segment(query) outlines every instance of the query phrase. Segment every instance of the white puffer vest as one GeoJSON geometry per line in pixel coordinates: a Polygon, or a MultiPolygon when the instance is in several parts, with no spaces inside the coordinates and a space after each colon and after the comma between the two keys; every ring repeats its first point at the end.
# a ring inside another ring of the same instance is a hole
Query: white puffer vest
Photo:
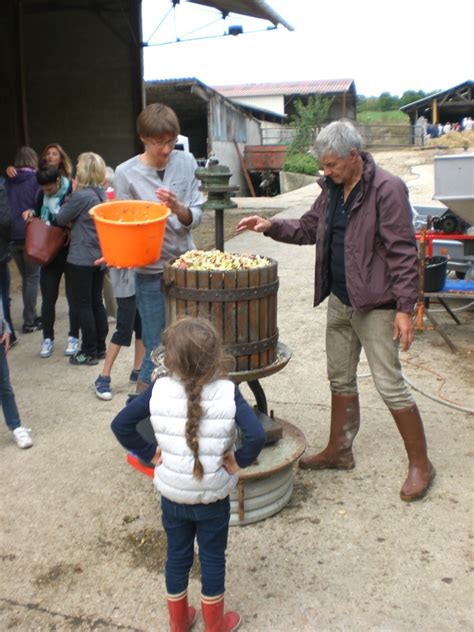
{"type": "Polygon", "coordinates": [[[203,478],[199,480],[193,476],[194,456],[185,439],[185,427],[187,420],[187,397],[182,383],[173,377],[164,377],[157,380],[153,388],[150,403],[150,417],[157,441],[162,451],[162,464],[155,468],[154,483],[158,491],[169,500],[183,504],[211,503],[225,498],[236,485],[238,478],[238,474],[230,475],[223,467],[223,454],[234,446],[236,435],[235,412],[235,385],[229,380],[217,380],[203,387],[201,398],[201,404],[203,412],[197,436],[199,443],[199,458],[204,470],[203,478]]]}

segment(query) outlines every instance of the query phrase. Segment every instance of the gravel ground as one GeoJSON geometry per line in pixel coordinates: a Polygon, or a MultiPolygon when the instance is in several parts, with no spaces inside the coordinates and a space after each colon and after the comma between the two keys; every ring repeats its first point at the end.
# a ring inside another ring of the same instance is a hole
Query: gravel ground
{"type": "MultiPolygon", "coordinates": [[[[472,416],[416,393],[425,422],[432,460],[439,471],[431,492],[421,503],[403,504],[397,496],[407,467],[399,434],[368,377],[360,378],[362,429],[355,446],[357,468],[350,472],[294,472],[294,490],[290,502],[278,515],[253,525],[231,528],[228,553],[227,606],[241,610],[243,632],[413,632],[465,632],[473,629],[473,533],[472,526],[473,472],[472,416]]],[[[0,517],[0,629],[25,631],[163,631],[167,630],[163,574],[165,547],[158,504],[150,480],[131,469],[109,430],[110,421],[123,405],[130,388],[128,379],[132,358],[130,350],[122,350],[113,373],[114,400],[99,401],[91,391],[98,367],[72,367],[62,353],[67,334],[65,300],[61,295],[57,312],[57,349],[47,361],[38,357],[41,334],[24,335],[9,355],[11,377],[24,425],[31,425],[35,444],[30,451],[18,451],[6,429],[0,432],[0,473],[3,484],[0,517]]],[[[284,246],[254,234],[243,234],[226,243],[227,250],[256,252],[279,259],[279,336],[294,352],[286,369],[263,381],[270,408],[303,431],[310,449],[322,448],[328,434],[329,394],[325,373],[325,307],[312,309],[313,249],[284,246]]],[[[457,326],[442,312],[438,317],[462,352],[454,356],[437,333],[426,327],[402,359],[405,375],[419,390],[473,410],[472,371],[474,317],[471,311],[461,311],[462,326],[457,326]]],[[[433,193],[432,150],[421,152],[386,152],[377,154],[378,161],[407,179],[414,203],[430,205],[433,193]]],[[[237,214],[263,210],[295,218],[309,207],[318,190],[315,185],[274,199],[239,199],[237,214]]],[[[15,325],[21,325],[21,297],[15,282],[12,303],[15,325]]],[[[194,567],[190,583],[190,600],[199,601],[198,569],[194,567]]],[[[362,359],[360,375],[368,374],[367,363],[362,359]]],[[[203,632],[201,620],[193,629],[203,632]]]]}

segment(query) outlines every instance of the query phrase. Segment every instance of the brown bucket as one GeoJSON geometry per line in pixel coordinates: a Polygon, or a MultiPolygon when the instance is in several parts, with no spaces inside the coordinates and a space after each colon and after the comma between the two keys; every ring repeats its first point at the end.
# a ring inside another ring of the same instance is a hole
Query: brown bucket
{"type": "Polygon", "coordinates": [[[262,369],[276,361],[278,337],[277,318],[277,302],[278,280],[277,261],[269,259],[270,265],[256,268],[241,270],[190,270],[173,267],[171,262],[165,267],[163,283],[166,296],[166,317],[168,325],[184,315],[209,318],[220,333],[226,349],[236,360],[236,371],[245,371],[262,369]]]}

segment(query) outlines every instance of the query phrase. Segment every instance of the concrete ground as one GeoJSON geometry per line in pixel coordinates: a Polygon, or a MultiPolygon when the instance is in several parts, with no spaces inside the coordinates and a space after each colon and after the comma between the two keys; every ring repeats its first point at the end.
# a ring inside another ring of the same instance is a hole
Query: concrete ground
{"type": "MultiPolygon", "coordinates": [[[[242,612],[242,632],[464,632],[473,629],[473,467],[472,416],[415,392],[425,423],[431,457],[439,473],[427,498],[414,504],[401,503],[398,494],[407,468],[404,450],[394,423],[375,390],[364,358],[359,369],[363,426],[355,444],[357,467],[351,472],[303,472],[295,467],[294,490],[290,503],[274,517],[246,527],[230,529],[226,605],[242,612]]],[[[167,628],[163,573],[165,551],[159,506],[150,480],[131,469],[109,429],[112,418],[125,403],[132,358],[130,349],[122,351],[113,374],[114,399],[109,402],[98,401],[91,388],[98,367],[72,367],[63,354],[66,338],[66,306],[63,296],[58,304],[56,349],[51,359],[39,359],[40,332],[23,336],[9,355],[11,378],[24,424],[33,428],[34,448],[21,452],[5,429],[0,432],[0,473],[2,484],[0,558],[0,630],[40,631],[91,630],[164,632],[167,628]]],[[[225,243],[228,251],[260,253],[278,259],[280,279],[278,321],[281,340],[294,351],[287,368],[262,381],[271,409],[304,431],[310,451],[324,446],[327,436],[330,397],[325,372],[325,306],[312,309],[314,249],[274,243],[260,235],[245,233],[225,243]]],[[[473,410],[472,369],[474,319],[472,311],[460,311],[460,328],[442,313],[437,315],[462,352],[454,356],[434,330],[420,331],[410,352],[402,354],[404,374],[417,388],[434,397],[473,410]]],[[[284,217],[297,217],[308,208],[318,191],[316,185],[269,200],[239,199],[239,206],[252,212],[260,206],[277,205],[284,217]]],[[[417,204],[431,204],[432,172],[417,174],[400,159],[417,204]]],[[[189,592],[192,603],[199,599],[198,569],[193,570],[189,592]]],[[[14,324],[21,325],[21,295],[13,294],[14,324]]],[[[199,620],[194,629],[199,632],[204,628],[199,620]]]]}

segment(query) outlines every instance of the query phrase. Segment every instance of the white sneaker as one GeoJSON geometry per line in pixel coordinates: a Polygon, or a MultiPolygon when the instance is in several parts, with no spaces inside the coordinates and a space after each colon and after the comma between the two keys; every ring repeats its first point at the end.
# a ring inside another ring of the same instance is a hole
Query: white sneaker
{"type": "Polygon", "coordinates": [[[71,356],[73,355],[78,351],[79,347],[79,339],[72,336],[69,336],[67,340],[67,346],[64,352],[66,356],[71,356]]]}
{"type": "Polygon", "coordinates": [[[12,432],[14,440],[19,448],[23,449],[30,448],[33,444],[31,436],[31,429],[23,427],[24,426],[20,426],[15,429],[12,432]]]}
{"type": "Polygon", "coordinates": [[[52,353],[54,348],[54,341],[49,338],[46,338],[42,341],[40,353],[39,354],[41,358],[45,358],[50,357],[52,353]]]}

